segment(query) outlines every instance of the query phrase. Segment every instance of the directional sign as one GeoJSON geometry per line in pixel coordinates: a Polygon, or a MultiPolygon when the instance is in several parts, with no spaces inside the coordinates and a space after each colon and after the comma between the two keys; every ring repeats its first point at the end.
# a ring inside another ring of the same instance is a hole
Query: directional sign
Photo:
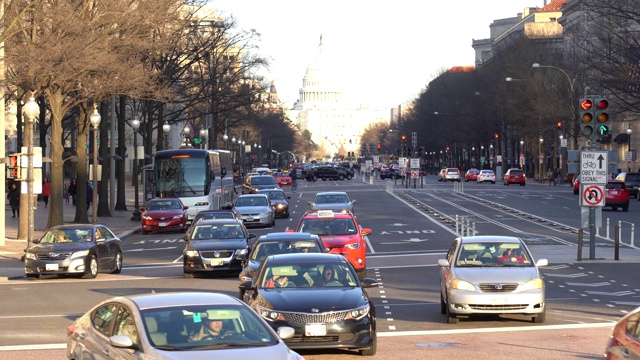
{"type": "Polygon", "coordinates": [[[581,184],[581,198],[580,206],[604,207],[605,202],[605,185],[581,184]]]}
{"type": "Polygon", "coordinates": [[[606,184],[608,178],[607,174],[608,170],[608,152],[604,151],[582,151],[580,158],[580,166],[581,184],[606,184]]]}

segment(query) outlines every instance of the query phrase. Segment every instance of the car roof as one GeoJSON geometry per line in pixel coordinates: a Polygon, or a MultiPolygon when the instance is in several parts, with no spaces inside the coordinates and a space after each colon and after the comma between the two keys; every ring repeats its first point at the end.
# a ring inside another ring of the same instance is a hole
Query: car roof
{"type": "Polygon", "coordinates": [[[279,188],[277,189],[263,189],[259,190],[259,193],[268,192],[283,192],[284,194],[284,190],[279,188]]]}
{"type": "Polygon", "coordinates": [[[243,194],[239,195],[236,199],[242,198],[255,197],[267,197],[267,195],[258,193],[259,194],[243,194]]]}
{"type": "Polygon", "coordinates": [[[261,241],[284,240],[311,240],[311,241],[319,239],[319,236],[304,232],[273,232],[275,233],[270,233],[262,235],[258,238],[257,242],[261,241]]]}
{"type": "Polygon", "coordinates": [[[225,209],[216,209],[214,210],[202,210],[197,213],[196,216],[200,214],[217,213],[235,213],[231,210],[225,209]]]}
{"type": "Polygon", "coordinates": [[[49,230],[56,229],[61,229],[61,230],[65,229],[84,228],[97,226],[101,226],[106,227],[105,225],[99,224],[66,224],[62,225],[52,226],[49,230]]]}
{"type": "Polygon", "coordinates": [[[302,219],[313,218],[322,218],[320,217],[319,216],[319,212],[327,212],[332,211],[333,213],[333,218],[345,219],[346,218],[355,218],[355,215],[345,209],[344,209],[340,211],[324,210],[309,210],[303,214],[302,219]]]}
{"type": "Polygon", "coordinates": [[[201,220],[197,222],[197,226],[204,225],[210,225],[231,224],[243,224],[242,220],[236,219],[207,219],[205,220],[201,220]]]}
{"type": "Polygon", "coordinates": [[[237,305],[242,304],[239,300],[234,297],[222,293],[206,292],[188,292],[155,293],[138,295],[125,296],[130,300],[136,304],[142,311],[151,308],[192,305],[209,305],[213,304],[220,305],[237,305]]]}
{"type": "Polygon", "coordinates": [[[284,254],[278,254],[269,256],[268,260],[270,265],[286,264],[289,265],[293,264],[297,262],[321,262],[344,263],[348,263],[348,260],[344,256],[340,254],[320,253],[288,253],[284,254]]]}
{"type": "Polygon", "coordinates": [[[483,236],[479,236],[463,237],[459,238],[462,244],[466,243],[489,242],[503,243],[507,242],[514,243],[524,243],[521,239],[517,237],[507,236],[497,236],[485,235],[483,236]]]}
{"type": "Polygon", "coordinates": [[[330,192],[318,192],[316,195],[316,196],[321,195],[347,195],[347,193],[342,191],[334,191],[330,192]]]}

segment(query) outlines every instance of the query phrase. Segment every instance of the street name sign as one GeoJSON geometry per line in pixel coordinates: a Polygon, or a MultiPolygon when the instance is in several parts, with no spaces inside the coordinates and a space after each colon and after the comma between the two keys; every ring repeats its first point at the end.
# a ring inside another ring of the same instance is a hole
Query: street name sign
{"type": "Polygon", "coordinates": [[[580,158],[580,168],[581,184],[607,184],[608,175],[608,151],[582,151],[580,158]]]}

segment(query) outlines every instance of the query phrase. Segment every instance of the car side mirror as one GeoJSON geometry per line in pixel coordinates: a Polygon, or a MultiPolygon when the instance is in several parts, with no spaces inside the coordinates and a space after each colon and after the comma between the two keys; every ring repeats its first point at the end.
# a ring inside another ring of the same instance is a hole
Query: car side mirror
{"type": "Polygon", "coordinates": [[[183,210],[187,210],[189,207],[187,206],[183,206],[183,210]]]}
{"type": "Polygon", "coordinates": [[[146,210],[146,208],[145,207],[141,207],[139,210],[142,212],[145,212],[146,210]]]}
{"type": "Polygon", "coordinates": [[[33,244],[37,244],[40,243],[41,239],[35,239],[31,242],[33,242],[33,244]]]}
{"type": "Polygon", "coordinates": [[[370,235],[372,232],[373,231],[369,228],[362,228],[361,233],[364,236],[370,235]]]}
{"type": "Polygon", "coordinates": [[[239,289],[247,291],[250,290],[254,290],[255,288],[253,285],[253,281],[245,281],[241,283],[238,286],[239,289]]]}
{"type": "Polygon", "coordinates": [[[241,253],[237,255],[236,259],[239,261],[246,261],[247,259],[247,254],[245,253],[241,253]]]}
{"type": "Polygon", "coordinates": [[[358,201],[356,200],[351,200],[351,203],[354,204],[358,201]]]}
{"type": "Polygon", "coordinates": [[[312,205],[313,204],[312,201],[307,201],[307,202],[308,205],[312,205]]]}

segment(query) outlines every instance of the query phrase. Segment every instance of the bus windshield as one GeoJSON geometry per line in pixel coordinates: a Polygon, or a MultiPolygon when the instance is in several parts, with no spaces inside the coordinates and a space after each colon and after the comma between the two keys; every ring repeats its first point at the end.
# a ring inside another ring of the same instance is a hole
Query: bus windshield
{"type": "Polygon", "coordinates": [[[163,197],[196,197],[206,195],[205,190],[208,186],[207,181],[208,172],[205,159],[191,158],[166,158],[160,159],[156,158],[156,196],[163,197]]]}

